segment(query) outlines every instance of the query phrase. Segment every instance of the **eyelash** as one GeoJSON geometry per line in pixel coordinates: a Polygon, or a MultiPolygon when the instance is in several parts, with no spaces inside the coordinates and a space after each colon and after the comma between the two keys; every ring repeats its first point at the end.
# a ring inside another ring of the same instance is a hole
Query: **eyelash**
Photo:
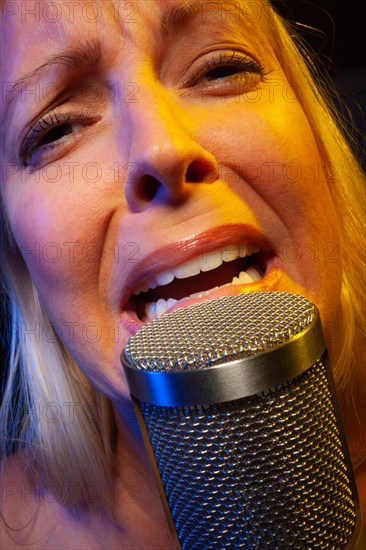
{"type": "Polygon", "coordinates": [[[245,78],[249,84],[251,75],[261,77],[265,76],[265,70],[261,63],[248,56],[236,50],[231,51],[221,52],[210,58],[205,60],[188,78],[185,84],[190,87],[199,84],[202,78],[207,80],[204,84],[205,88],[218,86],[215,84],[210,84],[210,82],[222,81],[226,79],[232,79],[236,80],[245,78]],[[237,69],[241,72],[220,75],[220,71],[223,73],[229,69],[237,69]],[[209,73],[215,72],[219,74],[207,79],[209,73]]]}
{"type": "Polygon", "coordinates": [[[74,133],[73,131],[67,133],[54,140],[41,144],[43,140],[58,131],[60,132],[63,127],[68,125],[71,126],[82,124],[86,127],[90,122],[90,116],[84,115],[80,113],[57,113],[53,112],[46,115],[32,125],[22,143],[20,153],[20,158],[23,166],[26,167],[33,163],[37,165],[37,157],[42,154],[60,145],[61,140],[66,141],[68,135],[74,133]]]}

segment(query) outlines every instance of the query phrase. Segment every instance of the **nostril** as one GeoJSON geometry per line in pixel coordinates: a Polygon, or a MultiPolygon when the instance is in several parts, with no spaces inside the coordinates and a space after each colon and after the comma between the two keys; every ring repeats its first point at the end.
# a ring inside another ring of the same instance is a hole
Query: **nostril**
{"type": "MultiPolygon", "coordinates": [[[[146,174],[135,183],[135,193],[140,203],[148,203],[154,200],[159,193],[165,188],[168,189],[172,189],[180,187],[179,182],[179,175],[175,181],[174,179],[174,184],[169,185],[165,185],[152,175],[146,174]]],[[[210,166],[205,161],[195,160],[190,163],[186,171],[184,179],[186,183],[206,183],[214,180],[213,173],[210,166]]],[[[175,175],[170,175],[169,178],[175,178],[175,175]]]]}
{"type": "MultiPolygon", "coordinates": [[[[139,164],[138,169],[130,172],[126,178],[125,192],[127,200],[132,211],[142,211],[151,203],[179,204],[185,201],[191,192],[195,191],[196,184],[214,183],[218,176],[218,168],[215,161],[207,156],[201,155],[191,156],[190,161],[185,160],[187,155],[174,156],[165,155],[157,155],[147,158],[143,158],[139,164]]],[[[133,163],[134,169],[137,164],[133,163]]]]}
{"type": "Polygon", "coordinates": [[[140,199],[144,202],[149,202],[153,200],[158,192],[160,186],[160,182],[153,176],[145,175],[140,180],[138,186],[137,193],[140,199]]]}
{"type": "Polygon", "coordinates": [[[216,178],[216,171],[214,172],[211,165],[203,160],[196,160],[191,162],[187,169],[185,177],[185,181],[188,183],[208,183],[213,182],[216,178]]]}

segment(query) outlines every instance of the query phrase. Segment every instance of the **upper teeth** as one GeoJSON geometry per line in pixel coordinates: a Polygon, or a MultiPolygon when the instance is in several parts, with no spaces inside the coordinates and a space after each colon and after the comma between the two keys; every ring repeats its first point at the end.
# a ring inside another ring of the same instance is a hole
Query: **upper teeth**
{"type": "Polygon", "coordinates": [[[174,278],[183,279],[197,275],[201,272],[213,270],[217,268],[224,262],[232,261],[238,258],[243,258],[261,250],[258,246],[252,243],[238,243],[224,246],[213,252],[208,250],[203,252],[201,255],[186,262],[172,269],[161,272],[136,290],[133,294],[137,295],[141,292],[146,292],[150,289],[155,289],[158,285],[163,286],[168,284],[174,280],[174,278]]]}

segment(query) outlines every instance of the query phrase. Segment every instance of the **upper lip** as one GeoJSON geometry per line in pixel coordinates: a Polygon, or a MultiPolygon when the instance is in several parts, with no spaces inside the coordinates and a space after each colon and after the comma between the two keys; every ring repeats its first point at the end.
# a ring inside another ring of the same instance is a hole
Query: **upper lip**
{"type": "Polygon", "coordinates": [[[267,252],[273,250],[268,239],[256,228],[250,225],[242,224],[232,224],[215,227],[195,236],[183,239],[177,242],[160,248],[142,258],[142,260],[135,264],[128,277],[128,281],[123,290],[121,299],[123,308],[136,290],[139,289],[158,274],[162,272],[176,267],[202,254],[202,250],[213,251],[223,246],[239,242],[244,243],[253,243],[259,246],[262,251],[267,252]]]}

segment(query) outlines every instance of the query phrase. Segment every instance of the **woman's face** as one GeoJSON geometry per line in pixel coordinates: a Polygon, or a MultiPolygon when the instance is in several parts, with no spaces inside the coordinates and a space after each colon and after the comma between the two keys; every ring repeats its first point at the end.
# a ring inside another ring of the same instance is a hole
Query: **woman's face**
{"type": "MultiPolygon", "coordinates": [[[[91,382],[115,400],[128,395],[119,358],[125,340],[149,319],[202,300],[251,291],[281,290],[303,294],[318,304],[326,333],[330,334],[339,314],[340,280],[337,221],[324,170],[310,126],[266,38],[267,15],[260,2],[215,2],[147,0],[108,2],[29,2],[5,2],[3,9],[4,28],[2,134],[4,174],[2,192],[10,225],[42,302],[61,339],[91,382]]],[[[45,327],[40,327],[40,338],[51,338],[45,327]]]]}

